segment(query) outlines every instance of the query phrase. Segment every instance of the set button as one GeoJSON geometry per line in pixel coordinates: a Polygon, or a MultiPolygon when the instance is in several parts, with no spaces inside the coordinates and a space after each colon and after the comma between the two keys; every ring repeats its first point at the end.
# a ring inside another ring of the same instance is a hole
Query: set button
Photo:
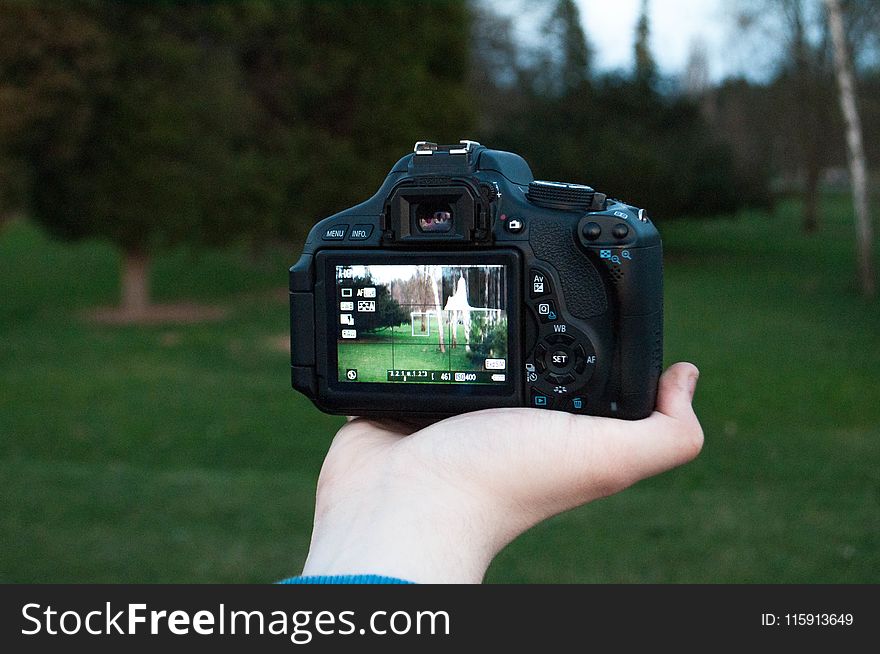
{"type": "Polygon", "coordinates": [[[548,363],[549,367],[553,370],[559,372],[563,372],[572,368],[573,364],[573,358],[571,352],[565,348],[559,348],[551,352],[548,363]]]}

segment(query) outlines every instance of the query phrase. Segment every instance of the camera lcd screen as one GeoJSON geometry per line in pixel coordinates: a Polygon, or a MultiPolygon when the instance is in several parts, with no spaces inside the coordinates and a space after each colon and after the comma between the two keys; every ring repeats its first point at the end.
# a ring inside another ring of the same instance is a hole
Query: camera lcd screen
{"type": "Polygon", "coordinates": [[[335,265],[338,382],[348,383],[429,384],[505,384],[509,382],[508,331],[508,290],[507,267],[503,265],[444,264],[423,265],[335,265]]]}

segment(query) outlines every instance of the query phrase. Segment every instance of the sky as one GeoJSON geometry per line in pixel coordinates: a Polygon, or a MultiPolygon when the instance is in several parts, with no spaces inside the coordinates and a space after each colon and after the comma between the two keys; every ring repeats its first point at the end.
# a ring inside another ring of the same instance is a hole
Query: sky
{"type": "MultiPolygon", "coordinates": [[[[694,40],[701,40],[707,50],[710,78],[714,81],[743,74],[753,78],[763,78],[762,72],[772,62],[773,46],[765,43],[756,48],[754,43],[746,43],[737,38],[731,13],[733,4],[730,0],[649,0],[650,42],[652,52],[661,72],[668,76],[677,76],[684,71],[694,40]]],[[[575,0],[580,10],[583,27],[593,52],[595,69],[602,72],[618,69],[631,69],[633,65],[633,44],[641,0],[575,0]]],[[[527,39],[538,30],[537,20],[530,20],[528,0],[488,0],[500,13],[522,17],[517,22],[517,34],[527,39]]]]}
{"type": "MultiPolygon", "coordinates": [[[[730,49],[724,47],[730,32],[729,21],[719,0],[652,0],[649,4],[651,50],[660,69],[667,74],[675,74],[684,70],[692,44],[695,39],[702,39],[706,46],[709,60],[711,78],[718,79],[734,71],[736,63],[724,54],[730,49]]],[[[633,43],[636,24],[641,4],[641,0],[577,0],[587,37],[594,50],[596,68],[603,70],[622,68],[630,69],[633,64],[633,43]]]]}

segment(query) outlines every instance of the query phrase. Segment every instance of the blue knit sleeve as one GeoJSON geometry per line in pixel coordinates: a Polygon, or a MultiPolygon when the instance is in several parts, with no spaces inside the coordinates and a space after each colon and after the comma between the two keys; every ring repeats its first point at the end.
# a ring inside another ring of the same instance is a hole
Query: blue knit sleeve
{"type": "Polygon", "coordinates": [[[278,582],[280,584],[413,584],[414,582],[392,577],[376,575],[361,574],[361,575],[298,576],[289,578],[278,582]]]}

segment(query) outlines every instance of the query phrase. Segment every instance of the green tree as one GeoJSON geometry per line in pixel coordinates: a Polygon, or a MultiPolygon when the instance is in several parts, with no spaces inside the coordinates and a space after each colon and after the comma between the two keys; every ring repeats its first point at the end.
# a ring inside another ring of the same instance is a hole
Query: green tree
{"type": "Polygon", "coordinates": [[[471,318],[470,341],[470,351],[467,356],[475,363],[481,363],[487,358],[499,358],[506,359],[508,354],[507,349],[508,343],[507,339],[508,323],[506,318],[490,323],[484,314],[474,313],[471,318]]]}
{"type": "Polygon", "coordinates": [[[541,74],[537,78],[539,91],[552,95],[564,96],[582,90],[589,85],[591,54],[581,22],[580,13],[574,0],[556,0],[549,17],[542,27],[545,43],[541,59],[541,74]]]}
{"type": "Polygon", "coordinates": [[[361,330],[368,331],[390,327],[395,327],[410,320],[410,316],[392,296],[389,287],[384,284],[377,284],[370,275],[357,277],[351,281],[359,288],[370,287],[375,288],[376,293],[375,298],[365,298],[361,296],[354,297],[352,301],[355,303],[355,327],[361,330]],[[358,302],[375,302],[375,311],[369,312],[358,311],[358,302]]]}
{"type": "Polygon", "coordinates": [[[316,220],[359,202],[375,192],[394,158],[419,139],[455,140],[467,136],[475,114],[465,86],[468,56],[468,9],[462,0],[446,0],[429,4],[283,1],[122,3],[79,0],[55,4],[19,0],[0,6],[0,140],[0,183],[5,181],[0,202],[8,208],[22,206],[59,238],[104,237],[118,244],[123,253],[123,306],[133,314],[143,313],[149,301],[149,264],[156,250],[176,243],[219,245],[237,239],[302,238],[316,220]]]}
{"type": "Polygon", "coordinates": [[[649,87],[655,83],[657,72],[656,65],[650,47],[650,31],[649,4],[648,0],[642,0],[636,28],[636,36],[634,46],[635,74],[634,79],[638,86],[649,87]]]}
{"type": "Polygon", "coordinates": [[[275,216],[279,232],[292,239],[301,239],[315,221],[364,200],[374,193],[395,159],[422,139],[453,142],[470,136],[476,113],[465,84],[468,65],[470,15],[464,2],[453,0],[419,3],[358,1],[350,2],[291,2],[266,0],[262,16],[248,2],[235,10],[249,12],[243,19],[242,60],[259,109],[263,147],[274,160],[284,192],[284,202],[275,216]]]}
{"type": "Polygon", "coordinates": [[[88,128],[93,112],[92,97],[106,87],[107,74],[111,65],[106,46],[106,35],[91,18],[81,13],[54,6],[37,9],[34,3],[11,1],[0,6],[0,213],[24,211],[27,207],[34,174],[32,160],[35,153],[51,153],[58,159],[71,156],[87,137],[88,128]]]}
{"type": "Polygon", "coordinates": [[[224,25],[222,7],[207,5],[75,2],[60,7],[23,3],[3,9],[0,21],[16,45],[4,47],[4,68],[19,72],[19,83],[9,91],[21,103],[36,93],[47,97],[45,119],[30,109],[26,112],[43,130],[23,141],[32,175],[29,208],[40,223],[60,238],[105,237],[122,249],[122,307],[133,316],[143,315],[150,303],[149,278],[151,257],[157,248],[177,243],[222,243],[256,227],[265,211],[260,154],[250,147],[253,114],[224,25]],[[68,95],[76,111],[67,116],[68,95]],[[63,25],[59,34],[51,27],[63,25]]]}

